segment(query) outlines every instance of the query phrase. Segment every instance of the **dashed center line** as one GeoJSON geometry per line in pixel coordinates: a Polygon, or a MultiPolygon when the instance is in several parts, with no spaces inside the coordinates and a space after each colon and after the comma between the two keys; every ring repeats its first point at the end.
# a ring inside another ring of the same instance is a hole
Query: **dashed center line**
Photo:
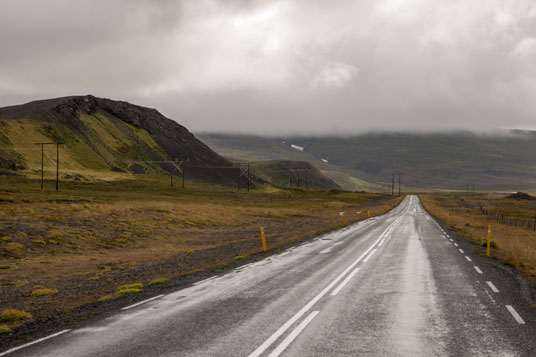
{"type": "Polygon", "coordinates": [[[464,254],[464,251],[461,249],[458,250],[463,254],[464,254]]]}
{"type": "Polygon", "coordinates": [[[357,268],[353,270],[352,273],[347,276],[339,285],[336,289],[334,289],[330,296],[336,296],[352,278],[359,270],[359,268],[357,268]]]}
{"type": "Polygon", "coordinates": [[[373,249],[375,250],[371,250],[373,251],[371,252],[370,253],[363,261],[365,263],[369,260],[372,255],[377,251],[377,249],[373,249]]]}
{"type": "Polygon", "coordinates": [[[478,266],[474,266],[474,268],[479,274],[483,274],[483,273],[478,266]]]}
{"type": "Polygon", "coordinates": [[[525,324],[525,322],[517,312],[511,305],[506,305],[506,307],[507,309],[518,323],[519,324],[525,324]]]}
{"type": "Polygon", "coordinates": [[[466,260],[470,262],[473,260],[469,257],[467,256],[466,256],[465,255],[466,260]]]}
{"type": "Polygon", "coordinates": [[[454,243],[454,246],[458,247],[458,244],[456,243],[454,243]]]}
{"type": "Polygon", "coordinates": [[[319,311],[314,311],[306,317],[282,342],[279,346],[270,353],[269,357],[278,357],[294,340],[305,328],[314,318],[318,315],[319,311]]]}
{"type": "Polygon", "coordinates": [[[498,293],[499,291],[491,281],[488,281],[486,282],[487,284],[493,292],[498,293]]]}

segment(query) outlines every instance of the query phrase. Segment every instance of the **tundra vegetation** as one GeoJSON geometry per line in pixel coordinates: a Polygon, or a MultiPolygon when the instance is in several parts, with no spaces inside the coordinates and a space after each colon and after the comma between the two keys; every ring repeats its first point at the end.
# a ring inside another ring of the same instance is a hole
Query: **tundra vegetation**
{"type": "MultiPolygon", "coordinates": [[[[139,175],[133,180],[62,180],[59,191],[54,191],[54,181],[46,181],[42,191],[38,180],[21,176],[2,176],[0,183],[0,302],[0,310],[19,309],[33,316],[33,321],[59,314],[68,314],[83,305],[116,298],[151,288],[182,275],[227,264],[239,264],[237,257],[246,257],[263,253],[259,227],[265,227],[269,254],[299,239],[342,226],[343,222],[340,212],[345,211],[349,223],[365,218],[368,208],[373,215],[384,213],[399,202],[400,198],[368,193],[357,193],[334,190],[317,190],[258,185],[249,192],[227,186],[203,184],[187,181],[186,188],[169,186],[169,178],[163,175],[139,175]]],[[[30,318],[12,319],[8,314],[0,320],[11,330],[30,318]]]]}

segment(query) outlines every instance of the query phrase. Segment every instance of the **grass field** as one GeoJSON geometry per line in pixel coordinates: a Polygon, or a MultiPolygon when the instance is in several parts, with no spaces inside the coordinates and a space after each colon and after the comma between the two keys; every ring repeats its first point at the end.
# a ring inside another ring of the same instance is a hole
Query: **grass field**
{"type": "Polygon", "coordinates": [[[536,201],[529,201],[509,199],[505,195],[489,194],[478,194],[474,197],[466,198],[462,195],[454,193],[446,193],[442,194],[424,194],[419,196],[428,211],[445,223],[449,213],[449,227],[465,238],[482,246],[477,253],[484,254],[487,237],[488,225],[492,230],[492,249],[491,254],[506,264],[514,267],[528,276],[531,280],[536,282],[536,233],[532,225],[536,215],[536,201]],[[515,226],[503,223],[504,220],[495,217],[509,217],[509,222],[516,220],[525,223],[515,226]],[[526,228],[527,219],[530,226],[526,228]],[[495,216],[490,216],[492,211],[495,216]],[[490,214],[486,216],[483,212],[490,214]]]}
{"type": "Polygon", "coordinates": [[[0,310],[15,309],[28,312],[35,318],[68,312],[78,306],[100,300],[108,300],[127,293],[135,293],[147,286],[194,271],[234,261],[261,251],[260,227],[265,227],[269,249],[273,250],[285,244],[312,234],[342,226],[343,218],[338,214],[345,210],[349,222],[365,218],[369,208],[374,216],[383,213],[398,203],[399,199],[373,194],[281,188],[262,186],[250,192],[236,192],[234,188],[223,186],[211,186],[187,181],[186,188],[170,187],[168,178],[140,175],[136,180],[91,182],[66,181],[60,183],[60,190],[56,192],[52,181],[45,182],[45,190],[40,190],[39,181],[21,177],[3,176],[0,182],[0,283],[2,290],[0,298],[0,310]]]}

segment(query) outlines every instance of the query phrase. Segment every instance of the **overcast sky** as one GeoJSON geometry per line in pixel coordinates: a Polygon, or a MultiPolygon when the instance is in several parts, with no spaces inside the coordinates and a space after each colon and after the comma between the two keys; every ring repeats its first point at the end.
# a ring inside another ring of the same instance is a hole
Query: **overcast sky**
{"type": "Polygon", "coordinates": [[[536,128],[536,3],[532,0],[465,0],[283,0],[279,1],[215,0],[0,0],[0,106],[23,103],[30,100],[78,94],[88,94],[122,100],[155,108],[193,131],[217,131],[265,134],[294,134],[349,133],[373,130],[436,130],[459,129],[484,130],[500,128],[536,128]]]}

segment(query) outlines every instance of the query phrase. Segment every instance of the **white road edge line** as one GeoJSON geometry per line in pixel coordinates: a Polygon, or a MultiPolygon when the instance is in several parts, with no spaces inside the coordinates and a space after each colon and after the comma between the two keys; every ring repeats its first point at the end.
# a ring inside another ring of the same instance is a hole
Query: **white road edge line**
{"type": "Polygon", "coordinates": [[[382,239],[378,245],[379,246],[377,247],[382,246],[383,242],[384,244],[385,239],[382,239]]]}
{"type": "Polygon", "coordinates": [[[373,249],[371,253],[370,251],[370,253],[363,261],[363,263],[366,263],[370,258],[377,250],[378,249],[374,249],[374,251],[373,249]]]}
{"type": "Polygon", "coordinates": [[[458,247],[458,244],[456,243],[454,243],[454,246],[458,247]]]}
{"type": "Polygon", "coordinates": [[[269,354],[269,357],[278,357],[294,340],[317,315],[318,315],[319,311],[314,311],[309,314],[307,318],[302,321],[281,343],[276,349],[269,354]]]}
{"type": "Polygon", "coordinates": [[[469,257],[467,256],[466,256],[465,255],[466,260],[470,262],[473,260],[469,257]]]}
{"type": "Polygon", "coordinates": [[[319,254],[325,254],[330,252],[332,248],[333,247],[329,247],[319,252],[319,254]]]}
{"type": "Polygon", "coordinates": [[[31,342],[11,349],[0,353],[0,356],[4,356],[11,353],[26,347],[39,343],[48,339],[50,339],[66,333],[72,330],[70,329],[66,329],[51,335],[31,342]]]}
{"type": "MultiPolygon", "coordinates": [[[[248,357],[258,357],[270,346],[303,315],[319,300],[331,289],[373,249],[385,235],[390,226],[389,226],[371,246],[358,258],[340,274],[327,286],[308,303],[284,324],[276,331],[263,343],[254,351],[248,357]]],[[[401,220],[402,216],[401,216],[390,225],[393,225],[400,220],[401,220]]]]}
{"type": "Polygon", "coordinates": [[[479,274],[483,274],[483,273],[478,266],[474,266],[474,268],[479,274]]]}
{"type": "Polygon", "coordinates": [[[331,296],[336,296],[353,277],[359,270],[359,266],[358,268],[354,269],[354,271],[350,274],[334,289],[330,295],[331,296]]]}
{"type": "Polygon", "coordinates": [[[525,322],[517,312],[511,305],[506,305],[506,307],[507,309],[518,323],[519,324],[525,324],[525,322]]]}
{"type": "Polygon", "coordinates": [[[211,277],[210,277],[206,279],[193,283],[192,285],[198,285],[211,280],[217,278],[217,276],[213,276],[211,277]]]}
{"type": "Polygon", "coordinates": [[[499,291],[491,281],[488,281],[486,282],[489,287],[490,287],[493,292],[498,293],[499,291]]]}
{"type": "Polygon", "coordinates": [[[165,296],[165,294],[161,294],[161,295],[156,296],[142,301],[126,307],[125,307],[120,310],[127,310],[138,306],[143,304],[160,298],[164,296],[165,296]]]}
{"type": "Polygon", "coordinates": [[[458,250],[463,254],[465,252],[461,249],[458,250]]]}

